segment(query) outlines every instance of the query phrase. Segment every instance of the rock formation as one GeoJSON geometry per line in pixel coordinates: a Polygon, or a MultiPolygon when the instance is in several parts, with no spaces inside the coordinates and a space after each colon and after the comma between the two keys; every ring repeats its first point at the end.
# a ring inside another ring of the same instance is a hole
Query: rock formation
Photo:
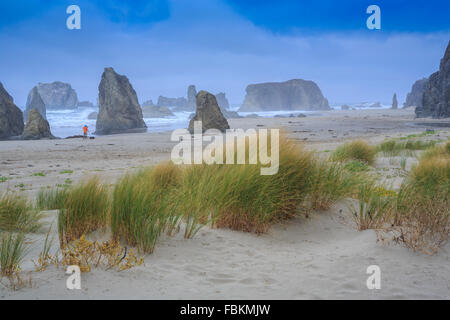
{"type": "Polygon", "coordinates": [[[174,115],[170,110],[169,108],[160,106],[143,106],[142,109],[143,114],[144,118],[162,118],[170,116],[174,116],[174,115]]]}
{"type": "Polygon", "coordinates": [[[197,93],[195,85],[190,85],[188,88],[187,95],[188,98],[187,103],[187,107],[192,110],[194,110],[196,106],[196,99],[197,93]]]}
{"type": "Polygon", "coordinates": [[[23,115],[21,110],[14,104],[13,99],[4,88],[0,81],[0,139],[5,139],[22,134],[24,127],[23,115]]]}
{"type": "Polygon", "coordinates": [[[154,104],[152,100],[148,100],[148,101],[143,102],[141,106],[144,107],[154,106],[154,104]]]}
{"type": "Polygon", "coordinates": [[[226,97],[225,93],[222,93],[222,92],[215,95],[219,106],[222,110],[230,108],[228,100],[226,97]]]}
{"type": "Polygon", "coordinates": [[[415,112],[417,117],[423,117],[444,118],[450,117],[450,41],[449,41],[444,57],[441,59],[439,71],[432,74],[424,86],[422,101],[422,106],[416,107],[415,112]]]}
{"type": "Polygon", "coordinates": [[[393,98],[391,109],[398,109],[398,103],[396,93],[394,93],[393,98]]]}
{"type": "Polygon", "coordinates": [[[411,92],[407,94],[406,100],[403,106],[404,108],[413,107],[422,107],[422,101],[424,86],[428,79],[426,78],[422,78],[424,79],[417,80],[413,85],[411,89],[411,92]]]}
{"type": "Polygon", "coordinates": [[[25,111],[23,116],[25,121],[27,120],[28,112],[33,109],[37,109],[43,118],[46,119],[46,108],[45,104],[40,95],[37,87],[35,86],[30,92],[27,98],[26,107],[25,111]]]}
{"type": "Polygon", "coordinates": [[[259,111],[294,110],[330,110],[327,99],[324,98],[320,89],[313,81],[308,81],[300,79],[295,79],[284,82],[276,83],[268,83],[252,84],[247,86],[245,99],[240,111],[250,112],[259,111]]]}
{"type": "Polygon", "coordinates": [[[138,101],[137,96],[127,77],[116,73],[113,68],[105,68],[99,86],[99,112],[96,124],[96,134],[110,134],[131,131],[146,131],[146,125],[143,119],[142,111],[138,101]]]}
{"type": "Polygon", "coordinates": [[[51,133],[49,124],[47,120],[45,120],[37,109],[33,108],[28,113],[28,119],[21,137],[24,140],[28,140],[51,139],[55,138],[51,133]]]}
{"type": "Polygon", "coordinates": [[[36,86],[41,97],[45,104],[47,109],[73,109],[77,108],[78,102],[78,98],[76,92],[72,88],[70,84],[57,81],[52,83],[40,83],[36,86]]]}
{"type": "Polygon", "coordinates": [[[215,96],[208,92],[202,90],[197,94],[196,101],[196,112],[194,116],[190,121],[189,126],[189,132],[193,133],[194,129],[194,121],[202,121],[202,128],[203,132],[207,130],[212,128],[217,129],[223,132],[230,128],[228,123],[221,111],[219,107],[215,96]]]}
{"type": "Polygon", "coordinates": [[[89,121],[90,120],[94,120],[97,119],[98,116],[98,112],[91,112],[88,116],[89,121]]]}
{"type": "Polygon", "coordinates": [[[350,106],[346,105],[342,105],[341,108],[341,110],[350,110],[350,106]]]}
{"type": "Polygon", "coordinates": [[[179,109],[186,109],[187,107],[187,102],[186,98],[182,97],[178,98],[168,98],[163,96],[159,96],[157,104],[157,106],[170,107],[175,107],[179,109]]]}
{"type": "Polygon", "coordinates": [[[82,102],[78,102],[77,107],[86,107],[95,108],[94,104],[89,101],[80,101],[82,102]]]}

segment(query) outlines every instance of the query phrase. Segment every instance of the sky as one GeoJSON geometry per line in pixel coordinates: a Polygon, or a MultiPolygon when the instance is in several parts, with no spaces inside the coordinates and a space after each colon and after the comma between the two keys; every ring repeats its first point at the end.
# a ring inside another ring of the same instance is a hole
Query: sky
{"type": "Polygon", "coordinates": [[[19,106],[24,107],[29,91],[39,82],[61,81],[70,83],[77,92],[79,99],[96,102],[101,75],[105,67],[113,67],[118,73],[126,75],[135,89],[141,103],[151,98],[155,103],[159,95],[170,97],[186,96],[187,86],[194,83],[198,90],[206,90],[213,93],[224,92],[232,104],[242,103],[247,85],[252,83],[282,81],[297,78],[315,81],[331,104],[381,101],[389,104],[395,91],[402,104],[414,82],[438,70],[440,60],[450,39],[450,1],[394,1],[343,0],[339,1],[263,0],[138,0],[130,1],[108,0],[0,0],[0,80],[19,106]],[[68,30],[66,26],[66,8],[73,3],[81,8],[81,30],[68,30]],[[372,4],[379,5],[381,12],[381,30],[370,30],[366,27],[367,7],[372,4]]]}

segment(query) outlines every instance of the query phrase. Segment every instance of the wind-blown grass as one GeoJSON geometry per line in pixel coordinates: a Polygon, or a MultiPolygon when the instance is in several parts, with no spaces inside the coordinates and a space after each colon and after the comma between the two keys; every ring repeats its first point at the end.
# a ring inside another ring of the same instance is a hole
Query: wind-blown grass
{"type": "Polygon", "coordinates": [[[69,192],[66,188],[58,188],[54,189],[41,189],[38,193],[36,201],[36,207],[40,210],[53,210],[60,209],[64,208],[64,204],[69,192]]]}
{"type": "Polygon", "coordinates": [[[410,152],[418,150],[424,150],[433,147],[436,143],[436,141],[430,141],[412,140],[404,141],[388,140],[383,142],[377,146],[377,152],[382,152],[386,156],[396,156],[406,152],[410,152]]]}
{"type": "Polygon", "coordinates": [[[58,229],[60,238],[60,242],[62,247],[67,243],[73,240],[79,239],[83,235],[102,227],[106,226],[109,209],[108,191],[106,187],[99,182],[98,178],[93,178],[68,190],[67,195],[64,201],[63,206],[58,215],[58,229]]]}
{"type": "Polygon", "coordinates": [[[336,149],[332,155],[331,158],[332,161],[341,161],[339,162],[354,160],[358,160],[368,164],[368,165],[372,165],[375,159],[376,149],[374,146],[369,145],[366,141],[362,140],[356,140],[351,142],[343,144],[336,149]]]}
{"type": "Polygon", "coordinates": [[[20,265],[26,253],[23,233],[16,234],[12,233],[8,233],[1,236],[0,245],[0,273],[2,276],[11,277],[15,276],[20,270],[20,265]]]}
{"type": "Polygon", "coordinates": [[[31,207],[26,199],[14,194],[6,193],[0,196],[0,230],[23,232],[35,232],[39,230],[41,226],[40,220],[42,215],[31,207]]]}
{"type": "Polygon", "coordinates": [[[144,169],[134,174],[128,174],[119,181],[114,189],[112,199],[111,222],[111,230],[115,239],[123,238],[129,245],[136,246],[145,253],[152,253],[155,247],[157,239],[165,230],[170,234],[173,229],[177,227],[179,217],[175,211],[171,196],[171,189],[177,187],[181,174],[180,169],[172,164],[162,164],[154,168],[144,169]]]}

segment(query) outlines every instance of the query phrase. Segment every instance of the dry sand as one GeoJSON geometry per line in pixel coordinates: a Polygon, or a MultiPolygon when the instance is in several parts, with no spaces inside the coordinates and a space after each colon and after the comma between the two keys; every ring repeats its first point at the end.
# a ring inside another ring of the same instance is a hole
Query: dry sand
{"type": "MultiPolygon", "coordinates": [[[[267,234],[261,236],[234,231],[203,228],[194,239],[184,240],[181,233],[174,237],[161,239],[154,254],[146,256],[145,265],[121,272],[97,270],[82,275],[82,290],[67,290],[64,270],[51,267],[40,273],[35,272],[31,259],[37,259],[45,234],[31,235],[31,249],[22,266],[25,273],[30,271],[35,286],[15,291],[0,286],[0,299],[270,299],[395,299],[450,299],[450,246],[446,245],[438,254],[431,256],[413,252],[401,246],[377,244],[374,230],[359,232],[353,227],[349,212],[349,203],[342,201],[330,210],[313,214],[308,218],[298,218],[286,224],[274,226],[267,234]],[[381,269],[381,290],[369,290],[366,285],[368,265],[378,265],[381,269]]],[[[98,174],[111,184],[127,170],[153,164],[170,158],[170,151],[175,142],[170,142],[170,132],[164,133],[129,134],[98,137],[94,140],[10,141],[0,142],[0,176],[13,179],[0,183],[0,192],[9,190],[33,197],[40,188],[78,181],[84,177],[98,174]],[[71,169],[73,173],[60,173],[71,169]],[[43,172],[46,176],[33,176],[43,172]]],[[[324,156],[344,141],[361,137],[375,144],[389,137],[397,137],[422,132],[427,128],[436,128],[439,132],[428,139],[449,139],[449,127],[432,127],[436,122],[448,125],[448,121],[414,120],[413,110],[404,110],[331,111],[304,118],[242,119],[229,121],[232,128],[283,128],[290,138],[305,141],[307,147],[316,150],[324,156]]],[[[380,157],[373,169],[386,183],[397,187],[406,174],[400,167],[400,159],[380,157]]],[[[55,219],[56,212],[47,212],[48,222],[55,219]]],[[[407,171],[416,160],[411,156],[407,161],[407,171]]]]}

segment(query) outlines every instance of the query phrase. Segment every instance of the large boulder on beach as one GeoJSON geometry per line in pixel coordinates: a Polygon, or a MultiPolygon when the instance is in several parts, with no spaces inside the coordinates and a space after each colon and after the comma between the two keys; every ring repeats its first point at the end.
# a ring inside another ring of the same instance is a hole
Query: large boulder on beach
{"type": "Polygon", "coordinates": [[[76,109],[78,104],[78,99],[77,94],[70,84],[58,81],[50,83],[40,83],[36,86],[41,97],[45,104],[47,109],[76,109]]]}
{"type": "Polygon", "coordinates": [[[34,108],[28,112],[28,118],[23,132],[20,139],[27,140],[52,139],[56,138],[51,134],[50,127],[48,121],[44,119],[38,110],[34,108]]]}
{"type": "Polygon", "coordinates": [[[421,107],[422,105],[422,101],[424,86],[428,79],[426,78],[422,78],[424,79],[417,80],[413,85],[410,92],[407,95],[406,100],[403,106],[403,108],[414,107],[421,107]]]}
{"type": "Polygon", "coordinates": [[[43,118],[46,119],[46,108],[45,104],[40,95],[37,87],[35,86],[30,92],[27,98],[26,106],[24,114],[24,119],[26,122],[27,118],[28,112],[33,109],[37,109],[43,118]]]}
{"type": "Polygon", "coordinates": [[[245,112],[266,111],[293,110],[330,110],[328,102],[324,97],[319,87],[314,82],[300,79],[295,79],[284,82],[278,82],[254,84],[247,86],[246,91],[246,96],[243,104],[239,110],[245,112]]]}
{"type": "Polygon", "coordinates": [[[5,139],[22,134],[24,127],[24,123],[22,111],[15,105],[13,99],[9,94],[4,88],[0,81],[0,139],[5,139]]]}
{"type": "Polygon", "coordinates": [[[187,93],[187,105],[189,109],[194,110],[196,106],[196,99],[197,93],[195,85],[189,85],[187,93]]]}
{"type": "Polygon", "coordinates": [[[99,86],[99,112],[96,124],[96,134],[109,134],[127,132],[139,132],[146,131],[146,125],[143,119],[142,111],[138,101],[136,93],[126,76],[117,74],[113,68],[105,68],[99,86]]]}
{"type": "Polygon", "coordinates": [[[439,71],[432,74],[424,85],[422,100],[422,106],[416,106],[415,112],[417,117],[422,117],[445,118],[450,117],[450,40],[449,42],[443,58],[441,59],[439,71]]]}
{"type": "Polygon", "coordinates": [[[209,129],[217,129],[225,133],[225,130],[230,128],[228,123],[226,119],[222,113],[219,107],[215,96],[209,92],[201,90],[197,95],[196,100],[196,112],[194,116],[189,123],[189,132],[194,133],[194,121],[202,121],[202,130],[203,132],[209,129]]]}

